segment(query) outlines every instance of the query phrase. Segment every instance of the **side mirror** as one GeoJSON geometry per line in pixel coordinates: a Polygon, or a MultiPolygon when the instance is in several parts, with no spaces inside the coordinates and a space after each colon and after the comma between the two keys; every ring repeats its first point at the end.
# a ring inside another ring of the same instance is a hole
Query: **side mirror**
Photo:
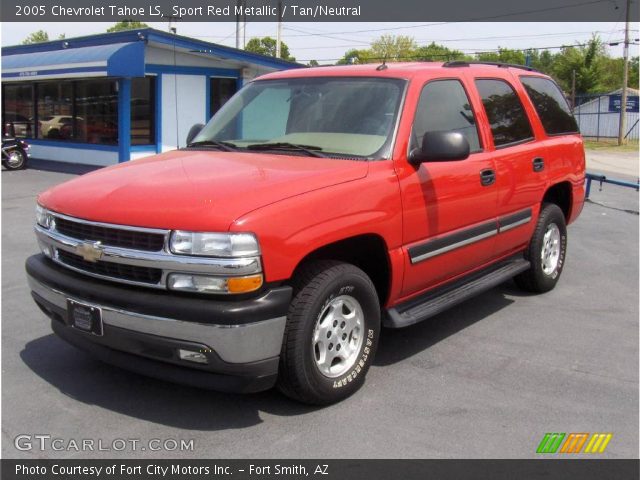
{"type": "Polygon", "coordinates": [[[454,161],[466,159],[470,153],[470,146],[465,136],[458,132],[444,131],[425,132],[421,147],[413,149],[409,155],[409,161],[415,165],[429,161],[454,161]]]}
{"type": "Polygon", "coordinates": [[[186,143],[188,146],[201,131],[204,127],[204,124],[194,124],[189,131],[186,139],[186,143]]]}

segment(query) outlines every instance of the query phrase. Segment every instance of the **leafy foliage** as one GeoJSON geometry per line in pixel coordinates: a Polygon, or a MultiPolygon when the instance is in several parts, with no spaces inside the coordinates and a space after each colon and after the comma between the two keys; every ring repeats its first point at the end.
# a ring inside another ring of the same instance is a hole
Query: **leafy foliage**
{"type": "MultiPolygon", "coordinates": [[[[276,40],[268,36],[261,38],[253,38],[246,44],[245,49],[247,51],[260,54],[267,56],[276,57],[276,40]]],[[[289,47],[283,42],[281,42],[281,58],[290,61],[295,61],[295,57],[290,55],[289,47]]]]}
{"type": "Polygon", "coordinates": [[[136,29],[149,28],[147,24],[142,22],[136,21],[125,20],[117,23],[107,29],[107,33],[116,32],[136,29]]]}

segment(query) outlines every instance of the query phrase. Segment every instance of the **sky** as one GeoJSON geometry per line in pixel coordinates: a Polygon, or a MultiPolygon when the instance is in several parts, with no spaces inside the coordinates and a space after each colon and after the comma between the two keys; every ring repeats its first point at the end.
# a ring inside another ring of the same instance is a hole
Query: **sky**
{"type": "MultiPolygon", "coordinates": [[[[384,34],[412,36],[420,46],[434,42],[468,53],[494,50],[500,47],[516,49],[554,47],[586,42],[595,31],[605,43],[623,42],[624,36],[624,24],[622,20],[616,23],[578,22],[565,23],[561,22],[535,23],[529,22],[481,22],[465,23],[461,22],[419,23],[346,23],[283,23],[283,40],[289,47],[291,54],[303,64],[314,58],[321,63],[333,63],[351,48],[367,48],[371,41],[384,34]]],[[[112,23],[93,22],[83,23],[46,23],[34,24],[4,22],[0,25],[2,46],[18,44],[32,31],[44,28],[52,40],[64,33],[67,38],[105,32],[112,23]]],[[[207,22],[184,22],[177,25],[179,34],[229,46],[235,46],[235,23],[207,22]]],[[[246,30],[246,41],[253,37],[276,36],[277,23],[247,23],[246,30]]],[[[622,56],[622,44],[608,47],[612,56],[622,56]]],[[[631,40],[639,38],[639,23],[631,23],[631,40]]],[[[169,25],[165,22],[149,22],[151,27],[166,31],[169,25]]],[[[638,56],[638,45],[630,45],[630,56],[638,56]]]]}

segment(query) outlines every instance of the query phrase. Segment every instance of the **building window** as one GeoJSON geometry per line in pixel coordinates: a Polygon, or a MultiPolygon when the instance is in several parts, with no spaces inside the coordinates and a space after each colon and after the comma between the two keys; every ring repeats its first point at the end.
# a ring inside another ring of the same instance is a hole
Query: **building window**
{"type": "Polygon", "coordinates": [[[154,108],[155,100],[155,77],[146,77],[144,78],[135,78],[132,80],[131,93],[131,145],[146,145],[155,143],[155,131],[154,124],[155,112],[154,108]]]}
{"type": "Polygon", "coordinates": [[[90,80],[86,81],[76,82],[75,95],[75,111],[76,139],[81,142],[99,144],[118,144],[118,94],[115,81],[103,80],[90,80]]]}
{"type": "Polygon", "coordinates": [[[210,111],[212,116],[237,92],[237,80],[234,78],[210,78],[210,111]]]}
{"type": "Polygon", "coordinates": [[[73,99],[72,84],[69,82],[48,82],[37,84],[37,110],[38,128],[37,137],[47,139],[58,139],[69,140],[74,138],[73,115],[73,99]]]}
{"type": "Polygon", "coordinates": [[[2,109],[2,121],[3,125],[2,130],[3,135],[21,137],[33,137],[35,130],[33,92],[33,86],[24,84],[14,85],[3,85],[2,94],[3,94],[2,109]]]}
{"type": "MultiPolygon", "coordinates": [[[[2,85],[2,112],[3,134],[51,140],[74,141],[84,143],[114,145],[118,143],[118,95],[117,80],[92,80],[39,82],[15,85],[2,85]]],[[[154,108],[155,102],[155,77],[145,77],[132,79],[131,114],[131,145],[149,145],[155,142],[154,108]]]]}

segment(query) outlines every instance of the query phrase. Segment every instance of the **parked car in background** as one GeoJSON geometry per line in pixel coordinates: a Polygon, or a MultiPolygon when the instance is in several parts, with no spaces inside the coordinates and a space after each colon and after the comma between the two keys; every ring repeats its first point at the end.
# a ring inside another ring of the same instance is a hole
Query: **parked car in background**
{"type": "MultiPolygon", "coordinates": [[[[55,115],[51,116],[44,116],[39,119],[39,129],[41,138],[52,138],[56,139],[61,138],[70,138],[64,136],[61,132],[63,128],[72,128],[73,122],[73,117],[69,115],[55,115]]],[[[77,121],[82,121],[82,117],[77,117],[77,121]]]]}
{"type": "Polygon", "coordinates": [[[32,136],[32,127],[33,119],[17,113],[15,112],[4,112],[3,121],[3,135],[7,135],[13,137],[23,138],[32,136]]]}
{"type": "Polygon", "coordinates": [[[582,139],[564,96],[551,78],[528,67],[460,62],[345,66],[275,72],[248,83],[219,110],[206,126],[193,127],[185,148],[87,174],[46,191],[38,197],[35,230],[42,253],[27,259],[26,270],[33,297],[61,338],[103,360],[154,377],[226,391],[254,392],[276,386],[286,395],[309,404],[328,404],[348,397],[363,384],[385,326],[398,329],[424,320],[512,278],[526,292],[541,293],[554,289],[566,264],[567,226],[580,215],[584,200],[585,158],[582,139]]]}

